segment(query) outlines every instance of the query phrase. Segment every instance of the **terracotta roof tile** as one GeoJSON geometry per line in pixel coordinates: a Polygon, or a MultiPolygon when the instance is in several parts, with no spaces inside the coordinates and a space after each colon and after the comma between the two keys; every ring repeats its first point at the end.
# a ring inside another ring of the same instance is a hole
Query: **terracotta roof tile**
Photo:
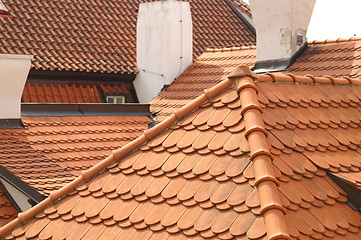
{"type": "Polygon", "coordinates": [[[251,10],[249,4],[248,4],[242,0],[230,0],[231,3],[238,8],[241,12],[245,13],[248,17],[252,18],[251,10]]]}
{"type": "MultiPolygon", "coordinates": [[[[218,135],[228,131],[229,126],[224,126],[222,121],[218,125],[223,125],[223,129],[215,131],[213,126],[206,125],[218,113],[239,99],[237,94],[233,95],[234,89],[231,85],[233,81],[228,80],[206,95],[211,98],[209,102],[204,94],[183,111],[178,111],[177,116],[184,119],[178,123],[176,118],[171,118],[154,128],[147,131],[143,136],[125,148],[115,151],[113,155],[96,167],[88,170],[89,176],[84,172],[79,180],[96,174],[96,177],[76,188],[70,196],[47,208],[37,221],[29,223],[30,228],[22,233],[28,236],[38,237],[45,232],[52,221],[59,221],[63,224],[74,223],[73,227],[69,227],[67,231],[46,233],[46,237],[58,236],[63,237],[78,233],[81,238],[87,238],[86,232],[95,231],[111,226],[120,234],[126,231],[144,239],[176,237],[180,239],[210,237],[216,239],[232,239],[236,236],[253,239],[265,236],[266,232],[263,216],[259,216],[260,203],[258,197],[258,192],[254,190],[254,177],[246,172],[250,163],[247,149],[244,153],[238,149],[227,151],[221,146],[215,151],[205,151],[212,140],[218,135]],[[212,96],[226,88],[230,89],[213,101],[212,96]],[[140,146],[139,142],[146,144],[133,153],[128,151],[140,146]],[[191,108],[196,110],[194,115],[187,116],[191,108]],[[97,171],[106,166],[106,171],[99,175],[97,171]],[[81,232],[77,229],[83,225],[87,229],[81,232]],[[68,220],[64,223],[63,216],[70,214],[68,220]],[[95,219],[99,219],[100,223],[93,226],[95,219]],[[243,223],[241,230],[236,224],[243,223]],[[122,161],[113,161],[120,156],[122,161]],[[173,141],[174,136],[180,141],[173,141]],[[192,137],[186,133],[191,133],[192,137]]],[[[239,128],[239,133],[244,133],[245,128],[239,128]]],[[[242,116],[238,114],[238,121],[242,121],[242,116]]],[[[53,194],[51,199],[56,199],[53,194]]]]}
{"type": "MultiPolygon", "coordinates": [[[[233,48],[209,49],[200,56],[195,63],[188,68],[167,90],[159,93],[151,102],[151,112],[157,115],[156,120],[159,122],[171,115],[173,111],[180,108],[193,99],[202,94],[203,90],[211,87],[224,80],[231,71],[237,66],[241,64],[246,66],[253,67],[255,63],[255,47],[235,47],[233,48]]],[[[219,118],[212,118],[216,120],[219,118]]]]}
{"type": "MultiPolygon", "coordinates": [[[[233,75],[205,92],[158,125],[124,147],[115,151],[107,158],[90,169],[82,172],[81,176],[60,190],[53,193],[40,204],[26,212],[0,230],[9,239],[20,237],[78,237],[86,240],[90,234],[104,234],[114,239],[125,234],[132,239],[235,239],[320,239],[335,238],[356,239],[360,238],[361,217],[358,211],[354,211],[347,203],[347,194],[330,179],[327,172],[346,176],[356,187],[360,171],[359,150],[360,141],[354,131],[359,125],[352,123],[344,108],[358,108],[358,104],[353,104],[361,89],[355,84],[305,84],[301,76],[261,75],[256,79],[251,78],[254,74],[242,67],[237,72],[244,75],[233,75]],[[226,117],[216,121],[211,118],[219,118],[218,112],[226,108],[236,113],[227,124],[226,117]],[[318,113],[327,110],[340,120],[327,123],[318,113]],[[317,99],[309,96],[324,92],[328,98],[317,99]],[[217,147],[211,142],[220,135],[223,140],[217,147]],[[244,138],[249,148],[241,148],[242,143],[244,138]],[[274,116],[272,121],[267,121],[266,114],[274,116]],[[294,116],[299,109],[304,115],[294,116]],[[234,101],[242,104],[234,108],[234,101]],[[243,127],[233,128],[242,122],[243,127]],[[299,92],[296,99],[292,92],[299,92]],[[342,134],[337,134],[335,130],[341,130],[342,134]],[[351,92],[354,96],[350,97],[346,94],[351,92]]],[[[359,111],[352,111],[354,122],[361,118],[359,111]]],[[[312,77],[315,83],[323,82],[324,78],[312,77]]]]}
{"type": "Polygon", "coordinates": [[[104,95],[126,95],[129,93],[127,89],[124,85],[120,84],[56,84],[52,83],[48,84],[44,83],[26,83],[23,93],[22,98],[22,102],[31,103],[99,103],[104,102],[101,96],[104,95]]]}
{"type": "Polygon", "coordinates": [[[5,194],[3,190],[3,189],[0,188],[0,226],[4,226],[5,225],[16,218],[18,213],[17,211],[12,204],[8,199],[5,194]]]}
{"type": "MultiPolygon", "coordinates": [[[[151,110],[157,117],[157,121],[159,122],[170,116],[173,112],[201,94],[204,89],[211,87],[223,80],[232,69],[239,65],[254,66],[256,59],[256,47],[240,47],[207,49],[207,51],[200,55],[196,62],[192,65],[165,91],[159,93],[151,102],[151,110]]],[[[358,50],[361,45],[361,40],[357,38],[343,39],[310,42],[305,52],[288,68],[288,72],[284,72],[285,77],[277,76],[278,81],[294,82],[294,74],[298,74],[297,81],[305,83],[314,83],[314,76],[319,77],[317,81],[321,83],[349,83],[351,78],[354,84],[358,84],[360,76],[358,68],[359,62],[358,50]]],[[[281,94],[271,92],[276,88],[271,85],[269,89],[265,89],[259,96],[260,100],[269,101],[282,106],[284,100],[281,95],[273,97],[274,94],[281,94]],[[265,95],[266,99],[262,97],[265,95]]],[[[321,100],[328,101],[328,95],[317,89],[308,96],[304,96],[302,100],[307,102],[311,100],[319,104],[321,100]]],[[[299,101],[299,93],[291,89],[289,90],[294,92],[290,97],[293,103],[299,101]]],[[[354,101],[359,101],[354,96],[355,93],[348,93],[354,101]]],[[[305,90],[302,85],[298,88],[305,90]]],[[[271,78],[274,74],[268,74],[271,78]]],[[[332,88],[328,91],[331,93],[332,88]]]]}
{"type": "Polygon", "coordinates": [[[361,47],[361,40],[357,38],[353,38],[349,39],[343,39],[320,41],[316,41],[309,43],[308,49],[297,59],[295,63],[290,66],[288,70],[293,73],[299,75],[303,75],[310,74],[316,76],[323,76],[328,75],[334,77],[348,77],[354,79],[359,79],[361,75],[360,70],[360,57],[358,49],[361,47]]]}
{"type": "MultiPolygon", "coordinates": [[[[44,70],[76,71],[114,73],[133,74],[137,72],[136,65],[136,24],[138,7],[142,1],[138,0],[134,1],[79,2],[76,4],[72,1],[66,0],[39,3],[16,0],[3,0],[11,11],[13,18],[4,19],[0,25],[0,38],[1,44],[0,53],[23,54],[34,54],[33,69],[44,70]]],[[[194,56],[196,57],[208,47],[217,46],[249,45],[255,42],[255,37],[224,1],[208,0],[190,1],[194,28],[194,56]]]]}
{"type": "Polygon", "coordinates": [[[126,116],[118,116],[96,117],[85,116],[81,117],[75,116],[73,117],[23,117],[22,120],[27,129],[18,130],[14,129],[1,129],[0,132],[1,165],[6,168],[14,174],[44,195],[48,195],[52,191],[58,189],[74,179],[80,172],[92,166],[109,154],[112,150],[122,146],[134,139],[143,131],[148,128],[150,121],[148,117],[126,116]]]}

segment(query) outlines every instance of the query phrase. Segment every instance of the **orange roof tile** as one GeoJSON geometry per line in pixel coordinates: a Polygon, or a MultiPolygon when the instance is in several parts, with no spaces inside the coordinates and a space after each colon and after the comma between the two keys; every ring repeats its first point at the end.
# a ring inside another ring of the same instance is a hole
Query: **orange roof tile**
{"type": "Polygon", "coordinates": [[[240,11],[244,13],[250,18],[252,18],[252,15],[251,10],[249,4],[248,4],[242,0],[229,0],[233,5],[237,7],[240,11]]]}
{"type": "MultiPolygon", "coordinates": [[[[151,102],[151,112],[157,116],[158,123],[171,115],[173,111],[183,106],[191,100],[199,96],[204,89],[211,87],[223,80],[234,67],[240,65],[254,66],[256,61],[256,46],[251,47],[240,47],[213,49],[209,49],[205,52],[165,91],[159,93],[151,102]]],[[[358,49],[361,47],[361,39],[355,38],[343,39],[322,41],[318,42],[316,41],[309,43],[306,51],[288,68],[288,72],[299,75],[305,75],[309,74],[320,77],[326,76],[337,77],[348,77],[352,79],[357,79],[361,78],[361,72],[359,73],[361,63],[358,49]]]]}
{"type": "MultiPolygon", "coordinates": [[[[0,28],[0,53],[23,54],[34,54],[33,69],[44,70],[76,71],[133,74],[137,72],[136,65],[136,23],[139,4],[145,1],[137,0],[115,1],[75,1],[66,0],[37,2],[33,1],[13,0],[2,0],[12,11],[13,18],[8,18],[1,21],[0,28]]],[[[194,55],[197,56],[208,47],[215,46],[247,45],[255,42],[255,37],[224,1],[212,0],[190,0],[193,18],[194,34],[194,55]]]]}
{"type": "Polygon", "coordinates": [[[0,227],[3,226],[16,218],[18,213],[11,203],[5,195],[3,189],[2,190],[0,186],[0,227]]]}
{"type": "Polygon", "coordinates": [[[102,102],[99,94],[98,89],[95,85],[88,85],[62,84],[56,84],[34,83],[36,84],[27,83],[24,88],[22,98],[22,102],[32,103],[100,103],[102,102]]]}
{"type": "Polygon", "coordinates": [[[311,74],[315,76],[322,76],[329,75],[335,77],[349,77],[355,79],[359,79],[361,76],[361,55],[359,50],[361,47],[361,39],[357,38],[353,38],[349,39],[343,39],[320,41],[316,41],[309,43],[308,49],[297,59],[295,63],[290,66],[288,70],[293,73],[299,75],[311,74]]]}
{"type": "Polygon", "coordinates": [[[42,194],[46,196],[52,191],[58,189],[73,180],[83,170],[87,169],[95,164],[111,153],[111,151],[124,145],[134,139],[147,129],[150,119],[146,116],[71,116],[67,117],[23,117],[22,120],[27,129],[0,129],[0,164],[8,170],[42,194]]]}
{"type": "Polygon", "coordinates": [[[225,79],[230,72],[237,66],[241,64],[246,66],[253,67],[256,60],[256,51],[255,47],[234,47],[232,48],[207,49],[207,51],[200,55],[196,62],[191,65],[178,79],[174,81],[166,91],[161,92],[150,102],[151,106],[151,112],[156,115],[156,120],[159,122],[170,116],[173,112],[175,110],[180,108],[193,99],[199,96],[204,90],[213,86],[225,79]]]}
{"type": "Polygon", "coordinates": [[[129,93],[127,89],[124,85],[120,84],[61,84],[49,83],[51,84],[43,83],[29,83],[29,82],[25,85],[22,97],[22,102],[29,103],[100,103],[104,102],[100,94],[105,95],[126,95],[129,93]]]}
{"type": "Polygon", "coordinates": [[[357,110],[361,99],[360,81],[346,82],[342,79],[332,79],[275,75],[257,75],[244,68],[239,68],[229,78],[209,89],[161,123],[121,149],[116,150],[107,158],[90,169],[82,172],[81,176],[60,190],[51,193],[49,197],[1,229],[0,235],[7,234],[5,239],[30,238],[47,239],[51,238],[106,239],[169,239],[321,239],[333,238],[360,239],[361,215],[347,206],[348,195],[327,176],[328,171],[339,173],[359,172],[361,165],[359,152],[360,140],[355,133],[361,119],[361,113],[357,110]]]}

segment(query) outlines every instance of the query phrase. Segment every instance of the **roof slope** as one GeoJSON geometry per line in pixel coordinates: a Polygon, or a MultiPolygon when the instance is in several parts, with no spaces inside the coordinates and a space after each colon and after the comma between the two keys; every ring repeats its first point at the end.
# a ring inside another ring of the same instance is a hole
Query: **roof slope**
{"type": "MultiPolygon", "coordinates": [[[[95,239],[120,239],[125,236],[129,239],[282,239],[326,239],[330,238],[349,239],[360,239],[361,215],[346,205],[347,195],[326,175],[326,171],[339,172],[360,171],[360,155],[357,151],[356,137],[352,129],[359,126],[361,114],[357,109],[361,100],[361,87],[333,85],[327,78],[319,78],[261,75],[256,85],[251,77],[256,78],[254,74],[242,68],[234,72],[229,79],[206,91],[200,96],[133,142],[118,150],[62,189],[53,193],[46,200],[27,212],[20,214],[18,218],[0,230],[0,234],[10,233],[5,239],[37,238],[46,239],[53,237],[87,239],[91,236],[95,239]],[[271,83],[274,81],[292,83],[271,83]]],[[[333,79],[336,84],[349,84],[345,79],[333,79]]]]}
{"type": "MultiPolygon", "coordinates": [[[[142,0],[100,1],[75,1],[70,0],[48,1],[40,1],[4,0],[14,18],[1,19],[0,30],[0,53],[23,54],[34,54],[33,69],[46,70],[77,71],[132,74],[136,73],[136,24],[138,7],[142,0]]],[[[197,56],[209,46],[222,46],[247,45],[255,42],[255,38],[242,22],[223,0],[190,0],[194,22],[194,55],[197,56]]]]}
{"type": "MultiPolygon", "coordinates": [[[[242,65],[253,67],[256,62],[256,46],[250,47],[238,47],[229,48],[209,49],[200,56],[195,63],[188,68],[167,90],[159,93],[151,102],[151,112],[157,116],[158,123],[171,115],[173,111],[183,106],[192,99],[198,97],[204,89],[211,87],[225,79],[227,75],[235,66],[242,65]]],[[[309,74],[320,77],[326,76],[337,77],[348,77],[352,79],[359,79],[361,76],[361,56],[360,51],[361,43],[361,39],[355,38],[349,39],[340,39],[333,41],[329,40],[322,42],[315,41],[309,44],[305,52],[288,68],[288,72],[298,75],[305,75],[309,74]]]]}
{"type": "Polygon", "coordinates": [[[347,194],[331,180],[327,173],[347,176],[352,179],[359,178],[361,174],[361,153],[359,149],[361,139],[358,133],[361,120],[361,112],[358,110],[361,98],[360,80],[349,81],[344,79],[264,75],[256,85],[260,91],[258,98],[263,106],[263,118],[266,128],[270,133],[268,138],[274,158],[273,163],[276,168],[276,174],[281,184],[279,188],[282,203],[286,208],[286,218],[290,235],[294,238],[303,238],[309,236],[313,239],[341,238],[352,239],[359,239],[361,235],[360,229],[361,223],[361,216],[359,211],[354,211],[346,203],[348,199],[347,194]]]}
{"type": "Polygon", "coordinates": [[[0,164],[42,194],[48,196],[50,192],[60,188],[74,179],[79,175],[81,171],[87,169],[106,157],[111,151],[124,145],[139,136],[144,130],[148,129],[148,125],[150,121],[149,117],[145,116],[74,116],[70,117],[23,117],[22,120],[27,129],[0,129],[0,164]]]}
{"type": "Polygon", "coordinates": [[[320,41],[316,41],[309,43],[308,49],[297,59],[295,63],[290,66],[288,70],[293,73],[299,75],[311,74],[315,76],[323,76],[328,75],[334,77],[349,77],[355,79],[359,79],[361,76],[361,38],[351,38],[349,39],[343,39],[320,41]]]}
{"type": "Polygon", "coordinates": [[[122,84],[62,84],[52,83],[48,84],[44,83],[40,83],[35,82],[34,84],[27,82],[24,88],[22,96],[22,102],[30,103],[100,103],[104,102],[102,95],[126,95],[129,93],[126,87],[122,84]]]}
{"type": "Polygon", "coordinates": [[[171,115],[173,111],[180,108],[190,101],[202,94],[203,90],[212,87],[228,77],[227,76],[236,66],[243,65],[250,67],[250,68],[254,66],[256,59],[256,51],[255,47],[235,47],[231,48],[207,49],[207,51],[200,55],[196,62],[191,65],[180,77],[173,82],[167,90],[161,92],[150,102],[151,106],[151,112],[156,115],[157,123],[165,119],[171,115]]]}
{"type": "MultiPolygon", "coordinates": [[[[115,152],[102,163],[83,173],[81,177],[40,204],[38,208],[60,197],[65,197],[55,204],[48,207],[23,227],[15,230],[6,238],[10,239],[19,237],[38,238],[87,238],[120,239],[125,237],[129,239],[195,239],[199,238],[230,239],[237,236],[248,239],[257,239],[266,237],[266,228],[262,214],[253,172],[253,166],[250,160],[248,143],[245,137],[245,129],[240,107],[240,100],[232,80],[226,80],[156,127],[147,131],[142,137],[126,147],[115,152]],[[88,178],[90,179],[73,190],[74,186],[88,178]],[[69,196],[64,196],[68,189],[72,190],[69,196]],[[135,146],[137,150],[128,154],[135,146]],[[66,231],[57,231],[56,229],[66,229],[66,231]],[[208,103],[206,98],[213,98],[208,103]],[[177,122],[177,117],[183,119],[177,122]],[[111,163],[105,170],[101,170],[111,163]],[[218,94],[216,98],[211,97],[218,94]],[[117,160],[119,155],[121,161],[117,160]]],[[[30,211],[23,216],[29,215],[30,211]]]]}
{"type": "Polygon", "coordinates": [[[249,4],[248,4],[242,0],[229,0],[232,4],[238,8],[239,10],[240,11],[245,14],[250,18],[252,18],[252,15],[251,10],[249,4]]]}

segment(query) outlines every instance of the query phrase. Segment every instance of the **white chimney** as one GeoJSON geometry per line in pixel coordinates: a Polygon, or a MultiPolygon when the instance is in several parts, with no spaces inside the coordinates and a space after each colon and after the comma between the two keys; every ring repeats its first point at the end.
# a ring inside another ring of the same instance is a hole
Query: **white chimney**
{"type": "Polygon", "coordinates": [[[0,91],[0,119],[20,119],[21,113],[21,99],[23,91],[31,65],[32,55],[22,55],[4,54],[0,54],[0,80],[1,84],[0,91]]]}
{"type": "Polygon", "coordinates": [[[189,3],[173,0],[141,3],[138,14],[137,29],[137,67],[139,71],[134,82],[138,98],[141,103],[147,103],[166,86],[169,85],[187,69],[192,63],[193,46],[192,43],[192,23],[190,7],[189,3]]]}
{"type": "Polygon", "coordinates": [[[254,24],[256,29],[257,41],[257,58],[256,71],[272,71],[283,70],[291,63],[291,59],[306,43],[306,34],[309,23],[316,0],[249,0],[254,24]]]}

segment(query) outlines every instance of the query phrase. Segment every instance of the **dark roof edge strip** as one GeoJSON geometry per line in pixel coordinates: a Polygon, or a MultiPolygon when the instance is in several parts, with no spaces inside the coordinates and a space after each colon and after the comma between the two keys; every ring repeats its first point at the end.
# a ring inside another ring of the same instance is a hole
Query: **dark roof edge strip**
{"type": "Polygon", "coordinates": [[[244,17],[234,5],[230,2],[228,1],[230,0],[224,0],[227,4],[237,16],[237,17],[241,19],[242,21],[246,26],[252,33],[253,34],[256,36],[256,31],[252,24],[244,17]]]}
{"type": "Polygon", "coordinates": [[[135,104],[130,103],[126,104],[120,104],[98,103],[22,103],[21,107],[22,109],[22,116],[151,116],[149,104],[135,104]]]}
{"type": "Polygon", "coordinates": [[[19,212],[17,213],[21,212],[22,212],[22,211],[16,202],[5,187],[1,181],[0,182],[0,189],[2,189],[4,193],[4,194],[7,199],[15,209],[17,211],[19,212]]]}
{"type": "Polygon", "coordinates": [[[77,81],[107,81],[119,83],[122,82],[133,82],[137,74],[130,74],[108,73],[89,72],[75,71],[70,71],[48,70],[39,70],[31,69],[28,76],[28,79],[44,79],[48,80],[55,79],[65,81],[70,81],[68,80],[77,81]]]}
{"type": "Polygon", "coordinates": [[[303,53],[308,47],[307,42],[299,49],[298,49],[290,59],[282,59],[274,60],[260,61],[262,62],[257,61],[255,65],[252,69],[255,73],[277,72],[282,71],[286,71],[303,53]]]}
{"type": "Polygon", "coordinates": [[[0,166],[0,177],[17,189],[32,200],[36,202],[37,203],[41,202],[41,201],[46,198],[38,192],[33,188],[24,182],[9,171],[2,166],[0,166]]]}
{"type": "Polygon", "coordinates": [[[0,119],[0,129],[24,129],[25,127],[22,122],[21,119],[0,119]]]}
{"type": "Polygon", "coordinates": [[[358,188],[348,182],[337,176],[329,172],[327,172],[327,175],[343,190],[348,194],[348,205],[354,210],[361,211],[361,189],[358,188]],[[356,206],[356,210],[355,208],[356,206]]]}

